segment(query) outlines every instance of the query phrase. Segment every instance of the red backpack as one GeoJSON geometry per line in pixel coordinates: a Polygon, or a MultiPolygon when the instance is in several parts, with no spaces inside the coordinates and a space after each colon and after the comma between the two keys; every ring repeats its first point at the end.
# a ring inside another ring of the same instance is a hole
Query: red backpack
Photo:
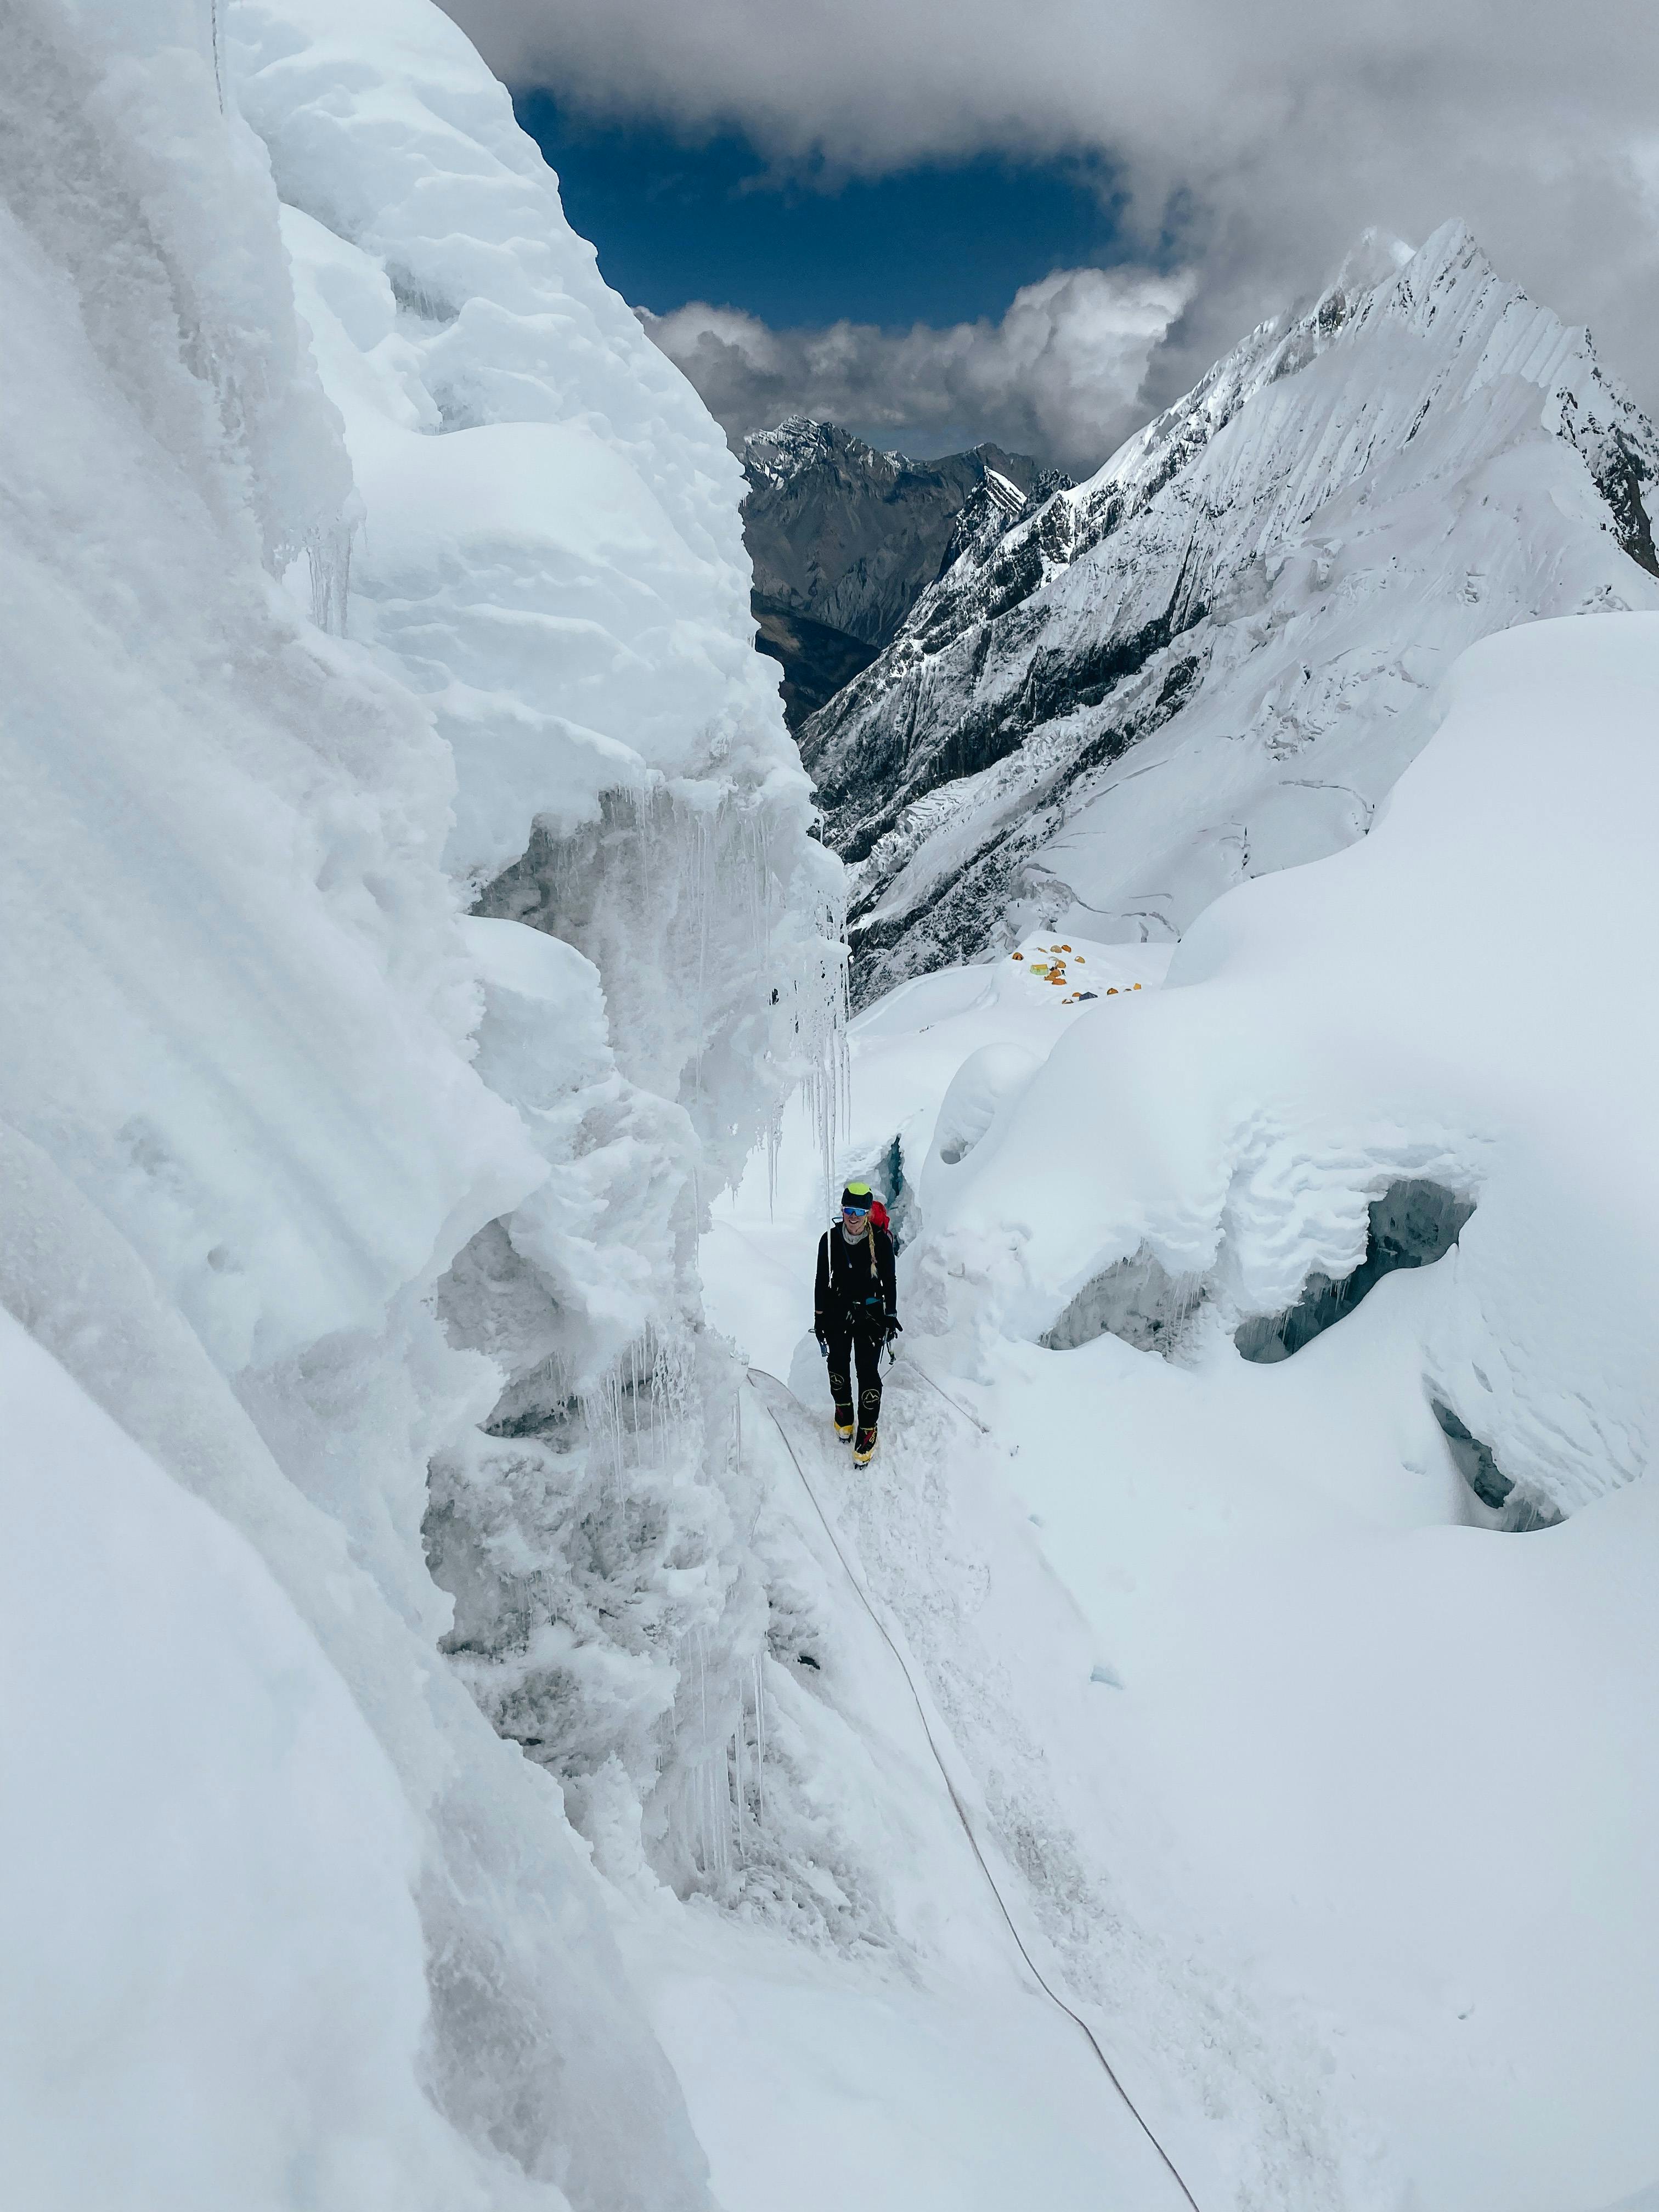
{"type": "Polygon", "coordinates": [[[884,1202],[878,1197],[872,1197],[871,1210],[871,1219],[875,1227],[885,1232],[890,1232],[890,1219],[884,1202]]]}

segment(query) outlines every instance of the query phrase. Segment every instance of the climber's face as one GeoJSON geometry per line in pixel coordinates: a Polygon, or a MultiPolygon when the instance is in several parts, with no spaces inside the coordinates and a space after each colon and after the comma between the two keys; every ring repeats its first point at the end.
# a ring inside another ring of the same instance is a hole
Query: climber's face
{"type": "Polygon", "coordinates": [[[842,1210],[843,1222],[849,1227],[861,1227],[867,1218],[870,1209],[866,1205],[862,1206],[844,1205],[842,1210]]]}

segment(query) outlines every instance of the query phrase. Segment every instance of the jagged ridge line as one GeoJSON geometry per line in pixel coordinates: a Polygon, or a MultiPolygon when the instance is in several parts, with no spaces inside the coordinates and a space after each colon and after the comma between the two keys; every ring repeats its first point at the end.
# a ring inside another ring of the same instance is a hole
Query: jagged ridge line
{"type": "MultiPolygon", "coordinates": [[[[1201,2210],[1171,2156],[1128,2094],[1091,2027],[1053,1987],[1030,1955],[977,1838],[965,1805],[957,1790],[934,1736],[920,1692],[900,1648],[883,1621],[813,1488],[781,1419],[764,1395],[757,1393],[784,1443],[809,1499],[861,1604],[898,1666],[910,1693],[927,1741],[962,1829],[1022,1960],[1042,1991],[1081,2031],[1115,2091],[1174,2179],[1192,2212],[1201,2210]]],[[[787,1384],[768,1371],[751,1366],[746,1370],[750,1379],[767,1382],[793,1398],[787,1384]]]]}

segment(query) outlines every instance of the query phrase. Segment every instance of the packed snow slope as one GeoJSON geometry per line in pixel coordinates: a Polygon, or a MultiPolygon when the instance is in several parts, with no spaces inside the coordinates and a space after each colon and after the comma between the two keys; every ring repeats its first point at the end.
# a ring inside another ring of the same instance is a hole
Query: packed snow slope
{"type": "Polygon", "coordinates": [[[766,1597],[731,1430],[738,1375],[702,1323],[693,1269],[698,1198],[740,1164],[835,1026],[835,879],[748,617],[736,465],[694,396],[600,283],[502,88],[425,0],[353,9],[27,0],[9,15],[0,170],[8,348],[0,578],[7,677],[0,837],[0,1303],[9,1575],[7,1723],[27,1807],[4,1847],[7,2136],[40,2208],[506,2207],[656,2212],[708,2203],[706,2169],[672,2071],[629,1986],[580,1820],[631,1842],[642,1885],[709,1886],[715,1791],[765,1631],[766,1597]]]}
{"type": "Polygon", "coordinates": [[[856,994],[862,1003],[908,975],[1015,942],[1027,927],[1118,941],[1172,938],[1231,884],[1330,852],[1363,834],[1376,804],[1429,734],[1434,684],[1460,650],[1484,635],[1543,616],[1659,606],[1651,514],[1659,438],[1598,366],[1589,340],[1498,277],[1461,224],[1447,224],[1417,252],[1368,237],[1310,313],[1265,324],[1083,486],[1061,493],[1000,539],[968,551],[922,599],[885,653],[807,725],[801,737],[837,849],[858,866],[854,907],[856,994]]]}
{"type": "MultiPolygon", "coordinates": [[[[842,1164],[870,1169],[907,1235],[899,1277],[906,1331],[875,1469],[842,1488],[847,1523],[957,1733],[1028,1905],[1110,2033],[1165,2080],[1174,2143],[1197,2160],[1203,2203],[1561,2212],[1644,2203],[1659,2173],[1653,1829],[1659,1816],[1659,1498],[1650,1477],[1659,1417],[1659,1182],[1650,1132],[1659,890],[1647,845],[1658,799],[1659,616],[1539,623],[1465,653],[1437,697],[1437,727],[1358,844],[1230,892],[1169,950],[1043,935],[997,962],[915,979],[854,1024],[853,1118],[842,1164]]],[[[814,1404],[823,1380],[784,1296],[810,1263],[818,1199],[805,1132],[785,1158],[775,1214],[754,1184],[717,1209],[706,1266],[718,1316],[814,1404]]]]}

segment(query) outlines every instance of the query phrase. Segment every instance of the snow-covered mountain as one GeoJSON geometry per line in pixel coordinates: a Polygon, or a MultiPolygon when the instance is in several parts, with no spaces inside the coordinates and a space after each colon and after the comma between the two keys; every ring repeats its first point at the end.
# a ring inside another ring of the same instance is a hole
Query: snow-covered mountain
{"type": "Polygon", "coordinates": [[[854,910],[856,991],[866,1000],[906,975],[1011,941],[1028,925],[1114,939],[1172,939],[1229,884],[1332,850],[1364,832],[1377,804],[1426,737],[1433,684],[1460,649],[1490,631],[1542,616],[1659,605],[1650,514],[1659,438],[1598,366],[1589,340],[1498,277],[1462,225],[1447,224],[1417,253],[1369,237],[1310,313],[1264,325],[1082,487],[1061,493],[987,549],[971,548],[918,603],[891,646],[800,733],[838,850],[860,866],[854,910]]]}
{"type": "MultiPolygon", "coordinates": [[[[1655,2172],[1655,1763],[1652,1271],[1653,618],[1537,624],[1463,662],[1374,837],[1217,902],[1179,947],[1084,942],[918,978],[844,1028],[839,876],[752,634],[738,465],[696,398],[602,282],[501,88],[429,0],[26,0],[0,71],[0,1464],[8,1588],[0,1612],[0,2118],[8,2202],[46,2212],[1604,2212],[1655,2172]],[[905,1333],[870,1471],[834,1446],[806,1301],[827,1184],[872,1173],[902,1224],[905,1333]]],[[[1460,560],[1481,497],[1510,563],[1518,514],[1562,593],[1613,548],[1577,452],[1534,422],[1542,384],[1508,373],[1453,421],[1510,410],[1511,447],[1446,484],[1460,560]]],[[[1626,421],[1585,446],[1615,502],[1648,450],[1626,421]]],[[[995,569],[1006,497],[963,516],[962,569],[995,569]]]]}
{"type": "Polygon", "coordinates": [[[837,425],[794,416],[744,441],[744,531],[755,571],[754,606],[762,648],[784,665],[786,710],[793,726],[822,705],[886,645],[921,594],[970,545],[984,550],[1008,527],[1071,479],[989,444],[927,462],[876,449],[837,425]]]}

